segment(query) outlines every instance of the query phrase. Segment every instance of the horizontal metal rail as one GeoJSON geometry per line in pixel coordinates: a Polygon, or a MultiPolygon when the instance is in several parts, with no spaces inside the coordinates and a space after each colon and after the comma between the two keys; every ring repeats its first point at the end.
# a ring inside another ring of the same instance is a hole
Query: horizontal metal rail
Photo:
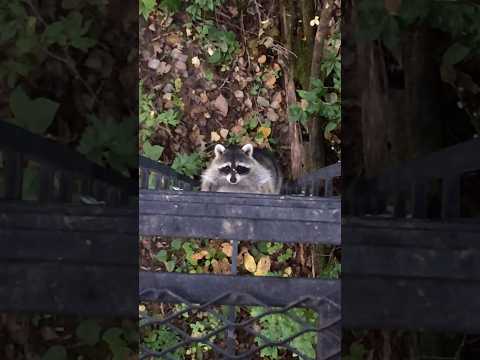
{"type": "Polygon", "coordinates": [[[236,240],[250,240],[254,241],[263,240],[284,242],[340,244],[340,231],[341,211],[339,198],[297,198],[265,196],[250,194],[237,195],[232,193],[226,198],[225,194],[211,193],[203,193],[199,196],[194,196],[189,193],[160,191],[149,191],[141,190],[140,195],[140,235],[153,235],[175,237],[189,237],[236,240]]]}
{"type": "Polygon", "coordinates": [[[104,206],[56,205],[39,206],[34,203],[2,201],[0,205],[0,241],[2,248],[0,255],[0,311],[19,312],[37,312],[95,316],[123,316],[136,317],[138,310],[138,241],[138,213],[136,207],[113,209],[104,206]]]}
{"type": "Polygon", "coordinates": [[[343,219],[342,230],[342,278],[343,300],[343,320],[346,327],[353,328],[425,329],[437,331],[454,331],[472,333],[480,333],[480,318],[471,315],[480,312],[480,230],[480,224],[470,221],[446,223],[423,220],[378,219],[374,217],[364,218],[352,218],[348,217],[343,219]]]}

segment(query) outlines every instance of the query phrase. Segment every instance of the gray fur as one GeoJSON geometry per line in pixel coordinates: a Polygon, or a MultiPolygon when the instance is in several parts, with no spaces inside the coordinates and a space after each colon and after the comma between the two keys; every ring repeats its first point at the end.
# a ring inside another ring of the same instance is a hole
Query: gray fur
{"type": "Polygon", "coordinates": [[[254,149],[252,145],[248,144],[241,147],[233,145],[226,148],[221,145],[215,146],[215,157],[203,173],[202,178],[201,191],[223,192],[252,193],[259,193],[276,194],[280,193],[283,181],[281,171],[272,154],[266,150],[258,149],[254,149]],[[248,174],[240,174],[237,170],[239,165],[249,168],[248,174]],[[232,177],[237,183],[231,183],[232,177]]]}

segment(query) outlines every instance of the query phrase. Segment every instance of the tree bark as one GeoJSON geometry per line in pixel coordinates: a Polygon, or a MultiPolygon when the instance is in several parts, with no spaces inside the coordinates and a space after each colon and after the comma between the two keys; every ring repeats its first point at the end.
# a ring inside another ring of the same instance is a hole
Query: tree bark
{"type": "MultiPolygon", "coordinates": [[[[323,5],[320,17],[315,36],[308,87],[310,89],[312,79],[317,79],[321,77],[321,62],[323,58],[325,41],[330,32],[329,23],[333,14],[334,4],[334,0],[326,0],[323,5]]],[[[310,119],[307,127],[309,135],[309,139],[305,146],[305,171],[312,171],[325,166],[326,151],[322,129],[323,127],[322,119],[316,118],[310,119]]]]}

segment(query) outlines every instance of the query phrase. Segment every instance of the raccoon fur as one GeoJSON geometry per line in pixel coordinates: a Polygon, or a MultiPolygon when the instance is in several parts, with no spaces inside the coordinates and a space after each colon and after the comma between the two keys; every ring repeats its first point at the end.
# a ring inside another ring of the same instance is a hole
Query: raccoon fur
{"type": "Polygon", "coordinates": [[[201,191],[224,192],[249,193],[279,194],[281,190],[283,181],[281,171],[272,154],[265,150],[253,148],[252,144],[247,144],[241,147],[234,145],[226,147],[217,143],[214,150],[215,156],[209,165],[207,169],[203,172],[201,182],[201,191]]]}

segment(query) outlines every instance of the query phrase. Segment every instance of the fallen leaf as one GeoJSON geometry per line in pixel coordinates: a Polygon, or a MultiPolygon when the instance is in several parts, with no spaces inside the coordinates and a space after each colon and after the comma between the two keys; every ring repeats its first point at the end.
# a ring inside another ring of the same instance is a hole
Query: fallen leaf
{"type": "Polygon", "coordinates": [[[204,258],[208,255],[208,251],[206,250],[202,250],[196,253],[195,253],[191,256],[192,260],[200,260],[204,258]]]}
{"type": "Polygon", "coordinates": [[[166,37],[166,43],[172,47],[177,45],[181,43],[182,38],[176,33],[172,33],[166,37]]]}
{"type": "Polygon", "coordinates": [[[264,83],[267,88],[272,89],[273,89],[276,83],[276,77],[272,72],[268,72],[264,77],[264,83]]]}
{"type": "Polygon", "coordinates": [[[222,128],[220,131],[220,134],[223,139],[227,139],[227,138],[229,131],[230,130],[226,129],[222,128]]]}
{"type": "Polygon", "coordinates": [[[257,266],[253,257],[250,253],[246,252],[247,253],[243,254],[243,260],[245,269],[251,273],[255,273],[257,266]]]}
{"type": "Polygon", "coordinates": [[[212,268],[214,273],[221,274],[226,274],[230,273],[230,265],[229,261],[225,258],[220,261],[216,260],[217,259],[212,260],[212,264],[211,262],[212,268]]]}
{"type": "Polygon", "coordinates": [[[220,94],[216,99],[214,103],[215,107],[218,109],[221,114],[221,115],[225,117],[228,113],[228,104],[224,96],[220,94]]]}
{"type": "Polygon", "coordinates": [[[205,92],[202,92],[200,95],[200,99],[203,104],[206,104],[209,100],[209,99],[205,92]]]}
{"type": "Polygon", "coordinates": [[[267,127],[265,127],[261,126],[258,130],[258,132],[262,134],[265,139],[269,137],[271,133],[271,128],[267,127]]]}
{"type": "Polygon", "coordinates": [[[260,64],[264,64],[267,60],[267,59],[266,55],[261,55],[258,59],[258,63],[260,64]]]}
{"type": "Polygon", "coordinates": [[[259,260],[257,265],[256,270],[254,274],[256,276],[264,276],[270,271],[271,263],[270,257],[266,256],[262,256],[259,260]]]}
{"type": "Polygon", "coordinates": [[[221,244],[222,250],[222,251],[227,257],[231,257],[233,252],[233,248],[231,243],[226,242],[221,244]]]}
{"type": "Polygon", "coordinates": [[[156,70],[160,65],[160,60],[156,59],[157,58],[153,58],[148,61],[148,67],[153,70],[156,70]]]}
{"type": "Polygon", "coordinates": [[[292,275],[292,268],[290,267],[288,267],[284,269],[284,276],[287,277],[292,275]]]}
{"type": "Polygon", "coordinates": [[[265,107],[269,107],[270,105],[269,101],[266,98],[259,96],[257,98],[257,104],[260,106],[265,107]]]}
{"type": "MultiPolygon", "coordinates": [[[[272,122],[276,122],[279,118],[278,114],[272,109],[268,109],[266,116],[268,120],[272,122]]],[[[273,106],[273,103],[272,104],[273,106]]]]}
{"type": "Polygon", "coordinates": [[[214,142],[218,142],[221,138],[221,137],[217,132],[213,131],[211,133],[211,141],[214,142]]]}
{"type": "Polygon", "coordinates": [[[235,98],[239,99],[243,99],[244,98],[244,94],[243,91],[239,90],[236,90],[234,93],[235,98]]]}
{"type": "Polygon", "coordinates": [[[200,59],[196,56],[192,58],[191,62],[194,67],[198,68],[200,65],[200,59]]]}

